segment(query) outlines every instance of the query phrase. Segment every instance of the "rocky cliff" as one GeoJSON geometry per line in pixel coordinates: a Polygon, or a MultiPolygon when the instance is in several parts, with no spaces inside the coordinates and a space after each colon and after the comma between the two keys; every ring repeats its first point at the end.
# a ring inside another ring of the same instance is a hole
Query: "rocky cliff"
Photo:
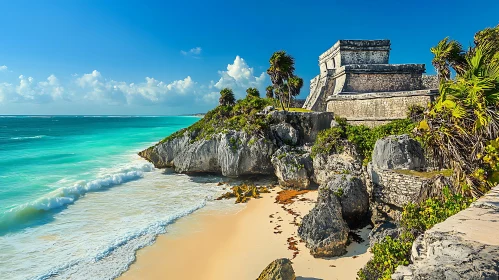
{"type": "Polygon", "coordinates": [[[139,155],[151,162],[158,168],[171,168],[180,173],[215,173],[230,177],[259,174],[274,174],[274,166],[271,160],[274,153],[281,147],[285,145],[290,145],[294,147],[313,143],[319,131],[328,128],[333,118],[333,113],[325,112],[311,112],[307,113],[272,111],[266,115],[270,126],[259,133],[231,130],[221,132],[202,138],[197,137],[200,132],[187,130],[184,133],[168,139],[140,152],[139,155]]]}

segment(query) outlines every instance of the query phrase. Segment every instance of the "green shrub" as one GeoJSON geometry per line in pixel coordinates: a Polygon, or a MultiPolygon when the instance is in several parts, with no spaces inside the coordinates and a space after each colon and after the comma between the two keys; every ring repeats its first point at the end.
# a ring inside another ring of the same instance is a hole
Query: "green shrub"
{"type": "Polygon", "coordinates": [[[337,126],[339,127],[334,127],[329,129],[323,130],[319,132],[315,143],[312,147],[311,156],[314,157],[318,154],[322,153],[327,154],[334,152],[341,152],[343,149],[343,147],[340,140],[343,138],[344,132],[343,127],[337,126]]]}
{"type": "Polygon", "coordinates": [[[371,249],[373,256],[371,260],[367,263],[365,267],[358,272],[359,279],[380,279],[387,280],[391,279],[391,275],[399,265],[409,265],[410,254],[413,242],[415,238],[411,233],[406,232],[398,238],[392,239],[389,235],[381,242],[374,245],[371,249]]]}
{"type": "Polygon", "coordinates": [[[465,197],[459,194],[451,194],[448,188],[444,188],[443,193],[443,198],[439,199],[431,198],[419,204],[410,203],[406,205],[402,214],[402,221],[401,221],[403,228],[421,233],[446,219],[451,216],[469,207],[473,199],[465,197]]]}
{"type": "Polygon", "coordinates": [[[366,165],[371,159],[372,153],[375,144],[377,140],[391,135],[407,134],[411,134],[412,130],[414,129],[415,125],[411,120],[407,119],[395,120],[383,125],[372,128],[362,125],[355,126],[347,123],[345,119],[336,117],[336,121],[339,125],[335,127],[321,131],[318,136],[312,148],[312,156],[322,153],[341,152],[343,149],[341,140],[345,139],[355,145],[363,158],[366,165]]]}
{"type": "Polygon", "coordinates": [[[271,119],[264,115],[256,114],[261,111],[267,106],[272,105],[272,99],[253,97],[251,98],[247,98],[237,101],[234,106],[224,106],[220,105],[206,114],[203,118],[189,127],[178,131],[160,141],[163,142],[171,140],[181,136],[186,132],[191,133],[191,142],[201,139],[209,139],[215,134],[229,130],[245,131],[252,134],[261,132],[269,126],[271,119]]]}
{"type": "Polygon", "coordinates": [[[444,188],[442,198],[431,198],[419,204],[410,203],[404,207],[402,214],[401,226],[403,232],[399,238],[392,239],[389,235],[381,242],[374,245],[371,249],[373,256],[371,260],[358,273],[359,279],[365,280],[380,279],[391,279],[391,275],[399,265],[408,265],[409,263],[412,245],[417,235],[429,229],[438,223],[442,222],[451,216],[468,207],[473,200],[462,196],[458,194],[451,194],[448,188],[444,188]]]}

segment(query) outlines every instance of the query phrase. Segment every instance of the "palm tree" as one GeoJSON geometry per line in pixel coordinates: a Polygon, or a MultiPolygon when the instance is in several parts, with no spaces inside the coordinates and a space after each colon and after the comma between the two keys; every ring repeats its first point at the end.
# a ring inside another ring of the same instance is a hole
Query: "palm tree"
{"type": "Polygon", "coordinates": [[[301,89],[303,86],[303,79],[297,76],[293,76],[291,77],[290,77],[287,83],[288,85],[288,97],[289,95],[288,104],[288,109],[291,105],[292,96],[293,97],[298,96],[300,93],[301,89]]]}
{"type": "Polygon", "coordinates": [[[260,98],[260,91],[259,93],[258,89],[254,88],[249,88],[246,90],[247,96],[246,98],[250,98],[253,97],[260,98]]]}
{"type": "MultiPolygon", "coordinates": [[[[294,76],[294,69],[295,71],[294,62],[294,58],[289,55],[284,51],[278,51],[274,52],[269,61],[270,65],[269,69],[267,71],[268,75],[269,75],[274,88],[274,92],[276,96],[280,101],[282,109],[285,111],[283,100],[284,96],[283,88],[286,81],[288,81],[290,77],[294,76]]],[[[288,92],[291,92],[290,86],[288,83],[288,92]]]]}
{"type": "Polygon", "coordinates": [[[454,170],[454,181],[459,185],[463,184],[469,187],[473,196],[479,197],[490,188],[498,174],[499,169],[487,167],[485,156],[487,143],[499,137],[499,60],[487,58],[499,58],[499,51],[492,55],[493,47],[489,44],[470,49],[461,71],[454,80],[442,80],[440,86],[440,95],[436,102],[432,104],[425,115],[425,119],[420,122],[417,132],[441,167],[446,165],[454,170]]]}
{"type": "Polygon", "coordinates": [[[225,88],[220,91],[219,105],[222,106],[234,106],[235,104],[235,97],[233,92],[232,89],[228,88],[225,88]]]}
{"type": "Polygon", "coordinates": [[[461,44],[456,41],[452,40],[449,41],[449,37],[446,37],[437,44],[437,46],[431,48],[430,50],[434,55],[432,63],[435,68],[437,72],[438,77],[440,81],[445,80],[449,80],[451,75],[450,68],[451,67],[458,73],[462,73],[465,62],[464,53],[461,44]]]}
{"type": "Polygon", "coordinates": [[[266,97],[269,98],[274,98],[274,90],[273,86],[267,86],[266,89],[266,97]]]}

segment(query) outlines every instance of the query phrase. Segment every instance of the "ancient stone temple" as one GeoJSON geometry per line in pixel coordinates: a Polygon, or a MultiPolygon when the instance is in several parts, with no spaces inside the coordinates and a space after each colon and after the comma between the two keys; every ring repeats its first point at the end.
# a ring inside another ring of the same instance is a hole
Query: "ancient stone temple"
{"type": "Polygon", "coordinates": [[[354,124],[378,125],[391,120],[405,118],[408,106],[415,104],[426,106],[438,94],[436,77],[423,75],[425,68],[425,64],[389,64],[390,40],[341,40],[319,57],[320,74],[311,80],[310,93],[303,107],[315,111],[330,111],[354,124]]]}

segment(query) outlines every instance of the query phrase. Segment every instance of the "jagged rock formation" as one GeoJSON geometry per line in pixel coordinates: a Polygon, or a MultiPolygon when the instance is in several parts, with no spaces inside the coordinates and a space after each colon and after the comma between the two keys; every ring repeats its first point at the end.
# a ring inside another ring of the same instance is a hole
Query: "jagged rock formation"
{"type": "Polygon", "coordinates": [[[276,151],[272,156],[271,161],[274,167],[275,173],[281,186],[285,188],[298,189],[308,189],[313,183],[310,178],[313,176],[314,169],[313,171],[312,159],[309,152],[302,148],[293,148],[289,146],[283,146],[276,151]]]}
{"type": "Polygon", "coordinates": [[[359,178],[351,175],[338,175],[325,186],[320,188],[320,192],[328,192],[328,195],[333,195],[337,197],[341,205],[343,219],[345,220],[350,227],[354,227],[364,222],[365,222],[369,209],[369,197],[364,184],[359,178]]]}
{"type": "Polygon", "coordinates": [[[343,255],[346,251],[346,244],[347,242],[349,229],[342,217],[341,206],[338,200],[335,196],[324,197],[320,197],[315,207],[308,214],[304,216],[298,231],[299,236],[306,242],[311,254],[315,257],[329,257],[343,255]]]}
{"type": "Polygon", "coordinates": [[[390,169],[422,170],[425,166],[425,161],[424,152],[419,142],[411,138],[406,134],[402,135],[394,135],[377,140],[373,151],[372,164],[374,168],[383,170],[390,169]]]}
{"type": "Polygon", "coordinates": [[[157,168],[173,167],[177,173],[220,173],[225,176],[234,177],[243,175],[260,174],[273,174],[273,169],[270,159],[275,150],[273,143],[262,137],[252,136],[244,132],[232,131],[228,131],[227,133],[214,135],[211,139],[201,139],[191,143],[194,137],[188,131],[182,136],[160,144],[139,153],[139,155],[152,162],[157,168]]]}
{"type": "Polygon", "coordinates": [[[272,262],[265,268],[257,279],[258,280],[294,280],[296,279],[294,270],[292,264],[290,260],[285,258],[277,259],[272,262]]]}
{"type": "Polygon", "coordinates": [[[356,176],[360,176],[362,172],[362,163],[359,155],[354,146],[346,140],[342,145],[344,148],[341,153],[325,154],[318,154],[313,158],[314,180],[317,184],[322,185],[327,183],[338,174],[351,174],[356,176]]]}
{"type": "Polygon", "coordinates": [[[274,174],[274,167],[271,162],[271,158],[275,151],[284,144],[301,145],[314,142],[318,132],[329,127],[334,113],[322,112],[301,113],[295,112],[270,111],[269,116],[272,125],[261,135],[255,135],[240,131],[229,131],[213,135],[208,139],[196,139],[196,133],[187,131],[182,135],[158,144],[139,153],[139,155],[153,163],[158,168],[173,167],[177,173],[216,173],[231,177],[259,174],[274,174]]]}
{"type": "Polygon", "coordinates": [[[499,230],[499,225],[497,221],[499,217],[499,186],[497,186],[487,194],[475,202],[468,208],[438,224],[416,239],[413,245],[411,257],[413,264],[406,266],[399,266],[391,279],[404,280],[419,279],[499,279],[499,239],[497,234],[499,230]]]}

